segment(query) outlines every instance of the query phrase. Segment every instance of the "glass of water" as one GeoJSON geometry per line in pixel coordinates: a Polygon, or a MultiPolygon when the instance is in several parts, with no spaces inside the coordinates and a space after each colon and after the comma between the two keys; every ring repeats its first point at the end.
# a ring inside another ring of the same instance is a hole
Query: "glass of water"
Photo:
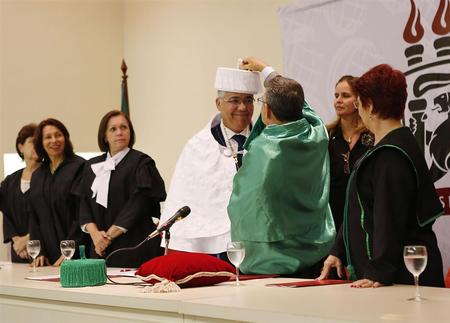
{"type": "Polygon", "coordinates": [[[236,286],[240,286],[239,277],[239,267],[242,262],[243,261],[245,256],[245,252],[244,243],[242,242],[229,242],[227,245],[227,254],[228,258],[233,265],[235,266],[236,270],[236,286]]]}
{"type": "Polygon", "coordinates": [[[414,277],[415,284],[416,288],[416,293],[414,297],[407,300],[420,301],[425,300],[420,296],[419,287],[419,276],[424,270],[427,264],[427,250],[425,246],[404,246],[404,261],[406,266],[408,270],[414,277]]]}
{"type": "Polygon", "coordinates": [[[29,240],[26,247],[28,254],[32,257],[33,261],[33,271],[35,274],[36,270],[36,265],[35,260],[38,255],[39,255],[41,246],[39,240],[29,240]]]}
{"type": "Polygon", "coordinates": [[[60,243],[61,254],[64,256],[65,260],[69,260],[73,257],[75,250],[75,241],[73,240],[62,240],[60,243]]]}

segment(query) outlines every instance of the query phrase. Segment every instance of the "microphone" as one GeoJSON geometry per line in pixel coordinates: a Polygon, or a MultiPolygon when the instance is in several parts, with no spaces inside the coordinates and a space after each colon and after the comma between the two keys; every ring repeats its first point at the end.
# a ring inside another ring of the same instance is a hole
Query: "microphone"
{"type": "Polygon", "coordinates": [[[185,207],[180,208],[175,214],[164,223],[161,225],[154,231],[148,236],[146,240],[149,240],[157,236],[162,232],[167,230],[176,222],[183,219],[184,218],[188,215],[190,214],[191,210],[188,206],[183,206],[185,207]]]}

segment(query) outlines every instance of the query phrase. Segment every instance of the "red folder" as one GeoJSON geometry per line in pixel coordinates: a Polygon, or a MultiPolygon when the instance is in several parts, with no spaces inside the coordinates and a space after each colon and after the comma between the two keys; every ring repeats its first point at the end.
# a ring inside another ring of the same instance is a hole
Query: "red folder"
{"type": "Polygon", "coordinates": [[[346,280],[310,280],[306,281],[292,282],[286,283],[282,283],[268,284],[265,286],[267,286],[289,287],[294,288],[300,287],[321,286],[328,285],[341,284],[345,284],[352,283],[352,281],[346,280]]]}
{"type": "MultiPolygon", "coordinates": [[[[274,278],[280,276],[277,274],[260,274],[246,275],[242,274],[244,275],[239,275],[239,280],[245,281],[246,280],[261,279],[270,278],[274,278]]],[[[232,281],[235,281],[235,277],[233,276],[234,277],[230,277],[231,282],[232,281]]]]}

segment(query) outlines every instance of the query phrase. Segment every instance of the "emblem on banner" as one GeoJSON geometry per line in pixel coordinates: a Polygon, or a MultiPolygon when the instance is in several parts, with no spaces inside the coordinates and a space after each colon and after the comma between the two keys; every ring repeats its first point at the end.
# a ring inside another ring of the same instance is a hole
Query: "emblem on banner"
{"type": "Polygon", "coordinates": [[[450,188],[448,184],[450,180],[450,0],[440,0],[428,35],[421,20],[420,10],[414,0],[410,0],[411,4],[411,11],[404,30],[403,39],[408,44],[404,52],[407,61],[408,69],[405,73],[409,84],[407,110],[405,114],[405,124],[409,126],[423,150],[429,166],[432,177],[445,210],[445,214],[450,215],[450,188]],[[445,178],[447,184],[442,187],[438,185],[445,178]]]}

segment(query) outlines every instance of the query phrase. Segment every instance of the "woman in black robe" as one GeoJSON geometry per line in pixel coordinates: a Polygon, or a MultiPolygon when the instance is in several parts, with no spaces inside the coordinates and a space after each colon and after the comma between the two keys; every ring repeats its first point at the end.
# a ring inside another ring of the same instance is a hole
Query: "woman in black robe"
{"type": "Polygon", "coordinates": [[[34,149],[33,140],[34,133],[36,128],[36,124],[28,124],[21,128],[16,139],[16,151],[25,163],[25,168],[19,170],[7,176],[1,184],[0,189],[0,209],[3,214],[3,231],[4,243],[11,242],[11,258],[12,262],[28,262],[28,254],[26,248],[27,241],[29,240],[29,216],[27,207],[28,203],[28,195],[32,173],[39,167],[38,157],[34,149]]]}
{"type": "MultiPolygon", "coordinates": [[[[30,227],[30,239],[41,241],[41,255],[36,260],[36,265],[40,266],[48,264],[59,266],[64,259],[60,250],[60,240],[75,240],[77,250],[79,245],[85,243],[83,234],[80,228],[78,217],[79,200],[73,192],[83,168],[84,159],[74,154],[69,134],[66,128],[60,121],[53,119],[46,119],[39,124],[34,138],[35,149],[42,163],[33,175],[30,188],[30,212],[31,216],[30,227]]],[[[75,250],[75,258],[80,254],[75,250]]]]}
{"type": "MultiPolygon", "coordinates": [[[[114,110],[107,113],[101,120],[98,133],[98,146],[105,154],[90,160],[86,163],[80,187],[78,191],[81,200],[79,217],[81,225],[84,231],[90,234],[92,242],[90,252],[91,258],[107,257],[111,252],[120,248],[135,246],[145,239],[156,227],[151,218],[160,218],[160,202],[165,200],[166,194],[164,184],[153,159],[142,152],[132,149],[135,139],[135,135],[132,123],[127,114],[114,110]]],[[[145,243],[139,249],[115,254],[109,259],[107,265],[117,267],[138,267],[146,261],[161,254],[160,241],[159,237],[145,243]]]]}
{"type": "Polygon", "coordinates": [[[403,246],[408,245],[425,245],[428,252],[428,263],[420,278],[421,285],[444,287],[442,261],[441,256],[432,226],[436,218],[442,214],[443,209],[436,192],[423,154],[410,130],[401,124],[407,97],[406,80],[403,74],[384,63],[373,68],[356,81],[355,88],[358,95],[357,105],[359,114],[366,126],[375,135],[375,146],[358,161],[350,177],[347,191],[343,224],[330,255],[325,262],[320,279],[326,278],[331,268],[335,266],[342,277],[342,261],[347,267],[351,280],[355,280],[351,287],[377,287],[394,283],[407,284],[414,284],[413,275],[408,272],[403,260],[403,246]]]}

